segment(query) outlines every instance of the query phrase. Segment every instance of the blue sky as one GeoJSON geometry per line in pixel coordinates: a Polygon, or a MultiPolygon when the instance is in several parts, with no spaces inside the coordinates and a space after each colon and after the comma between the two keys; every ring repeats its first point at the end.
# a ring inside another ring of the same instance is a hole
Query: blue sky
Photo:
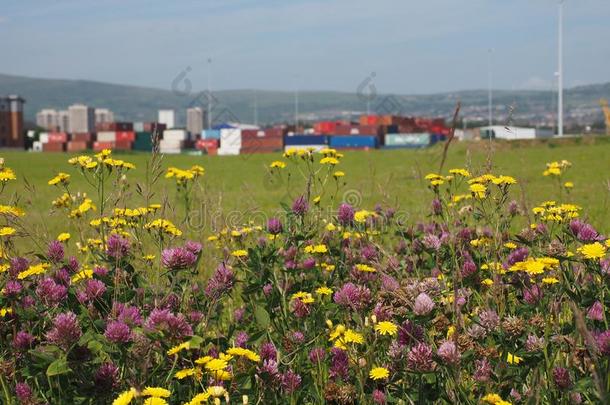
{"type": "MultiPolygon", "coordinates": [[[[508,89],[551,88],[557,64],[557,0],[412,0],[390,1],[330,0],[310,1],[288,0],[43,0],[4,0],[0,12],[0,72],[38,77],[96,80],[169,89],[174,78],[190,66],[188,77],[195,89],[207,87],[208,58],[212,58],[211,79],[213,89],[239,89],[248,88],[282,90],[300,89],[353,91],[374,71],[377,91],[392,93],[428,93],[486,87],[488,49],[493,48],[492,65],[494,87],[508,89]]],[[[565,82],[567,86],[610,81],[610,0],[565,0],[565,82]]]]}

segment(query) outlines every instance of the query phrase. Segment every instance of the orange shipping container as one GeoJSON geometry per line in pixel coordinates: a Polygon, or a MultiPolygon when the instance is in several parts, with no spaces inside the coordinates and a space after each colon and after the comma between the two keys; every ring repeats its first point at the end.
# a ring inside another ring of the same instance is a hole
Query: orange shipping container
{"type": "Polygon", "coordinates": [[[47,143],[43,143],[43,151],[46,152],[63,152],[64,150],[65,145],[64,143],[56,142],[51,142],[47,143]]]}
{"type": "Polygon", "coordinates": [[[86,150],[88,147],[88,143],[85,141],[69,141],[67,144],[67,151],[70,152],[78,152],[86,150]]]}
{"type": "Polygon", "coordinates": [[[94,142],[93,146],[93,150],[97,152],[101,151],[104,149],[114,149],[114,142],[94,142]]]}

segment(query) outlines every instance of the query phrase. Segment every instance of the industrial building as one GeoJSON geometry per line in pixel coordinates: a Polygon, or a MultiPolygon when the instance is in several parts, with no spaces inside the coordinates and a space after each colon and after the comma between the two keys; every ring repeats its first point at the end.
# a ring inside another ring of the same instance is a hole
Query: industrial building
{"type": "Polygon", "coordinates": [[[490,139],[517,140],[528,139],[547,138],[553,136],[553,131],[548,129],[528,128],[523,127],[507,126],[495,125],[497,126],[488,126],[479,128],[481,139],[490,139]]]}
{"type": "Polygon", "coordinates": [[[95,127],[95,110],[91,107],[81,104],[76,104],[68,107],[69,123],[69,132],[74,133],[86,133],[94,131],[95,127]]]}
{"type": "Polygon", "coordinates": [[[204,128],[204,123],[206,120],[206,112],[200,107],[194,107],[192,108],[188,108],[186,113],[187,117],[187,122],[186,129],[191,135],[200,134],[204,128]]]}
{"type": "Polygon", "coordinates": [[[158,122],[162,124],[165,124],[167,129],[171,129],[175,128],[175,115],[174,110],[170,109],[165,109],[167,110],[159,110],[158,113],[158,122]]]}
{"type": "Polygon", "coordinates": [[[17,95],[10,95],[6,97],[0,96],[0,147],[24,147],[23,118],[23,107],[25,100],[17,95]]]}

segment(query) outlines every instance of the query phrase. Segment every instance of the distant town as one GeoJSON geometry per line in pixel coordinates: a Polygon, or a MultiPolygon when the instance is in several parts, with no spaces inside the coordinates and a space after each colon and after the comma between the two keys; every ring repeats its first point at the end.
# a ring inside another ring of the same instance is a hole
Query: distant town
{"type": "MultiPolygon", "coordinates": [[[[396,115],[362,114],[356,121],[344,120],[311,121],[265,127],[235,122],[214,122],[203,107],[186,108],[186,126],[177,126],[176,111],[172,109],[160,109],[155,120],[144,122],[131,122],[115,121],[115,113],[107,108],[96,108],[82,104],[74,104],[63,110],[45,108],[36,113],[36,129],[25,130],[23,120],[24,99],[17,95],[0,98],[0,147],[21,148],[37,152],[82,152],[88,150],[99,151],[105,149],[125,151],[150,151],[154,148],[164,154],[196,153],[212,155],[230,155],[278,152],[293,148],[300,149],[320,149],[328,147],[339,149],[424,148],[453,136],[460,140],[500,139],[507,140],[550,138],[557,135],[552,129],[496,125],[490,120],[490,125],[475,128],[459,127],[451,129],[452,124],[441,118],[419,117],[396,115]]],[[[606,101],[600,100],[606,119],[606,126],[610,129],[610,110],[606,101]]]]}

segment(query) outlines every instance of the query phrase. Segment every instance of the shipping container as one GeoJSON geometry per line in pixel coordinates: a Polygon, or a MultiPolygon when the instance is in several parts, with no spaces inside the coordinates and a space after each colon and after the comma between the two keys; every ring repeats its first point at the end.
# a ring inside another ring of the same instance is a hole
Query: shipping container
{"type": "Polygon", "coordinates": [[[98,141],[93,143],[93,151],[97,152],[101,151],[105,149],[113,149],[114,147],[114,142],[102,141],[98,141]]]}
{"type": "MultiPolygon", "coordinates": [[[[160,135],[161,134],[165,131],[167,127],[166,124],[162,123],[154,122],[145,122],[144,124],[143,122],[143,127],[142,131],[147,132],[153,132],[157,131],[160,135]]],[[[135,131],[138,132],[140,131],[135,131]]]]}
{"type": "Polygon", "coordinates": [[[429,133],[419,133],[415,134],[385,134],[385,147],[427,147],[433,143],[432,135],[429,133]]]}
{"type": "Polygon", "coordinates": [[[231,128],[220,129],[220,147],[225,150],[232,149],[239,149],[241,146],[241,129],[231,128]]]}
{"type": "Polygon", "coordinates": [[[36,152],[42,152],[43,150],[43,143],[39,141],[34,141],[32,144],[32,146],[31,151],[36,152]]]}
{"type": "Polygon", "coordinates": [[[117,131],[116,134],[116,141],[123,141],[134,142],[135,140],[135,132],[133,131],[117,131]]]}
{"type": "Polygon", "coordinates": [[[224,156],[239,155],[240,153],[240,148],[223,148],[222,146],[217,150],[217,154],[220,156],[224,156]]]}
{"type": "Polygon", "coordinates": [[[49,134],[46,132],[41,132],[39,135],[39,141],[42,143],[47,143],[49,139],[49,134]]]}
{"type": "Polygon", "coordinates": [[[93,134],[88,132],[84,132],[86,133],[73,133],[69,136],[71,141],[90,142],[93,140],[93,134]]]}
{"type": "Polygon", "coordinates": [[[362,125],[379,125],[379,117],[376,115],[361,115],[359,119],[359,124],[362,125]]]}
{"type": "Polygon", "coordinates": [[[129,122],[104,122],[102,123],[96,123],[95,127],[97,131],[133,131],[133,123],[129,122]]]}
{"type": "Polygon", "coordinates": [[[43,150],[45,152],[63,152],[65,149],[65,143],[57,142],[50,142],[42,144],[43,150]]]}
{"type": "Polygon", "coordinates": [[[251,148],[253,147],[282,149],[284,145],[283,138],[277,137],[273,137],[271,138],[244,139],[242,139],[241,146],[243,148],[251,148]]]}
{"type": "Polygon", "coordinates": [[[310,145],[328,145],[329,141],[329,137],[322,135],[296,135],[288,136],[288,135],[284,137],[284,145],[287,146],[310,145]]]}
{"type": "Polygon", "coordinates": [[[98,132],[97,133],[97,137],[96,137],[98,142],[115,142],[116,140],[116,132],[114,131],[100,131],[98,132]]]}
{"type": "Polygon", "coordinates": [[[117,139],[114,143],[114,148],[117,150],[132,150],[132,142],[128,140],[119,140],[117,139]]]}
{"type": "Polygon", "coordinates": [[[351,136],[334,136],[330,137],[330,147],[338,149],[349,148],[376,148],[378,145],[378,140],[377,136],[359,135],[353,135],[351,136]]]}
{"type": "Polygon", "coordinates": [[[270,137],[282,137],[286,135],[287,131],[285,127],[275,127],[271,128],[267,128],[263,131],[265,131],[265,136],[270,137]]]}
{"type": "Polygon", "coordinates": [[[49,132],[48,135],[48,142],[51,143],[66,143],[68,140],[68,134],[65,132],[49,132]]]}
{"type": "Polygon", "coordinates": [[[87,150],[89,145],[87,141],[82,141],[74,140],[69,142],[68,141],[66,150],[69,152],[81,152],[87,150]]]}
{"type": "Polygon", "coordinates": [[[163,138],[164,140],[185,141],[189,139],[189,135],[187,131],[184,129],[167,129],[163,131],[163,138]]]}

